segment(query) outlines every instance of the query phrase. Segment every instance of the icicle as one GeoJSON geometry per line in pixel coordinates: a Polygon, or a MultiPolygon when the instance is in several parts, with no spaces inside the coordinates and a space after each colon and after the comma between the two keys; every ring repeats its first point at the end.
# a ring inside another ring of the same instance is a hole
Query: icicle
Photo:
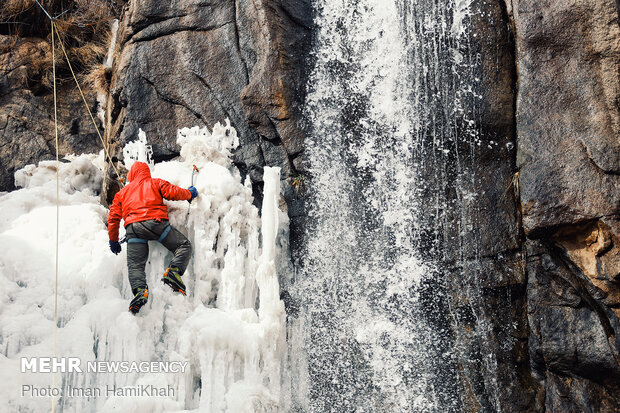
{"type": "MultiPolygon", "coordinates": [[[[111,69],[114,61],[114,58],[117,41],[117,37],[119,25],[119,20],[115,18],[112,22],[110,30],[111,30],[111,37],[106,58],[103,64],[105,69],[111,69]]],[[[108,91],[98,90],[97,93],[97,116],[101,121],[104,126],[105,124],[105,118],[108,94],[108,91]]]]}

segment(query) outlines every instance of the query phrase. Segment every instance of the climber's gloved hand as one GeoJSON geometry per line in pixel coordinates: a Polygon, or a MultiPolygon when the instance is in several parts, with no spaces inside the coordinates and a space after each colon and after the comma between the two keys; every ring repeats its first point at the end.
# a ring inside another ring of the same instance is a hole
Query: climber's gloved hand
{"type": "Polygon", "coordinates": [[[193,186],[188,187],[188,189],[191,193],[191,197],[188,201],[191,203],[192,200],[198,196],[198,192],[196,188],[193,186]]]}
{"type": "Polygon", "coordinates": [[[109,241],[110,250],[116,255],[121,252],[121,245],[119,242],[115,241],[109,241]]]}

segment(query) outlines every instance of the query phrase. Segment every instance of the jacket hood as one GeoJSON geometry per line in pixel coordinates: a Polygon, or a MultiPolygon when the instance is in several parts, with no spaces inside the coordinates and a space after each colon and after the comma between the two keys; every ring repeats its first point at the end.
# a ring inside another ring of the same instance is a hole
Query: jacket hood
{"type": "Polygon", "coordinates": [[[132,166],[128,175],[128,182],[134,182],[134,181],[138,182],[151,177],[149,166],[145,163],[137,161],[132,166]]]}

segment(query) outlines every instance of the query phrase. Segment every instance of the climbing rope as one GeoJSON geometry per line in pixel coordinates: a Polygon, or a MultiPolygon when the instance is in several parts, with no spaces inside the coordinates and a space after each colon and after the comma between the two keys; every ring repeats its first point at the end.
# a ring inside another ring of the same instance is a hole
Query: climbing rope
{"type": "MultiPolygon", "coordinates": [[[[56,162],[56,218],[55,261],[54,316],[53,339],[53,357],[57,358],[57,337],[58,315],[58,295],[59,263],[59,229],[60,207],[60,176],[59,172],[60,168],[59,153],[58,124],[57,108],[58,108],[57,98],[56,73],[55,37],[57,37],[65,58],[88,113],[91,119],[104,149],[105,154],[116,174],[118,179],[122,182],[122,178],[109,153],[108,148],[99,130],[78,80],[72,67],[61,37],[55,23],[56,18],[60,17],[64,12],[54,18],[49,14],[38,0],[34,0],[50,20],[51,26],[51,38],[52,60],[53,83],[54,120],[55,140],[56,162]]],[[[55,413],[55,399],[52,391],[51,400],[51,412],[55,413]]],[[[55,389],[55,372],[52,372],[52,389],[55,389]]]]}
{"type": "MultiPolygon", "coordinates": [[[[59,156],[58,128],[57,115],[57,100],[55,60],[55,48],[54,35],[55,27],[52,19],[51,24],[52,50],[53,74],[53,87],[54,109],[55,140],[56,160],[56,236],[55,259],[55,290],[54,313],[53,354],[55,360],[57,353],[57,329],[58,307],[58,284],[59,250],[59,212],[60,208],[59,189],[59,171],[60,167],[59,156]]],[[[55,405],[53,393],[52,392],[51,403],[51,412],[54,413],[55,409],[55,405]]],[[[55,389],[55,372],[52,372],[52,389],[55,389]]]]}
{"type": "MultiPolygon", "coordinates": [[[[120,174],[113,162],[108,150],[107,146],[100,132],[86,99],[78,80],[73,69],[66,51],[61,36],[56,28],[55,32],[64,55],[67,63],[77,87],[79,91],[85,106],[92,121],[103,147],[107,158],[112,166],[119,180],[122,182],[122,179],[120,174]]],[[[52,25],[56,25],[55,24],[52,20],[52,25]]]]}
{"type": "MultiPolygon", "coordinates": [[[[55,17],[52,17],[38,0],[35,0],[37,4],[51,21],[52,31],[52,56],[55,64],[54,35],[55,33],[58,38],[58,40],[74,80],[79,91],[86,109],[102,144],[107,159],[117,175],[117,178],[122,184],[123,180],[110,155],[108,149],[108,147],[101,134],[89,106],[72,66],[64,45],[63,41],[55,24],[55,20],[67,12],[69,10],[66,10],[55,17]]],[[[55,111],[57,110],[56,97],[55,98],[55,111]]],[[[53,69],[55,75],[55,65],[53,69]]]]}

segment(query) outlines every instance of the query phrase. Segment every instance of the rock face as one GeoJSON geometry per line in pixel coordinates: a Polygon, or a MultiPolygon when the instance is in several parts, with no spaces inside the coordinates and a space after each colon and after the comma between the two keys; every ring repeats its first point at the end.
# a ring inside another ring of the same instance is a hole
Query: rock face
{"type": "MultiPolygon", "coordinates": [[[[0,163],[2,167],[0,171],[0,192],[14,189],[14,175],[15,170],[36,162],[47,159],[55,159],[53,99],[50,88],[42,86],[40,82],[34,79],[37,64],[49,54],[51,47],[48,41],[37,37],[23,38],[0,34],[0,163]]],[[[81,153],[98,152],[102,146],[82,100],[74,85],[70,81],[58,85],[59,150],[61,157],[70,153],[81,153]]],[[[86,92],[87,99],[94,109],[96,103],[96,95],[92,92],[86,92]]]]}
{"type": "MultiPolygon", "coordinates": [[[[52,91],[53,80],[52,76],[53,56],[51,48],[51,24],[45,13],[34,1],[5,1],[0,4],[0,166],[0,191],[14,189],[14,171],[28,164],[42,160],[55,158],[54,108],[52,91]]],[[[55,44],[56,79],[58,103],[58,131],[60,156],[73,153],[97,153],[103,148],[96,129],[103,126],[98,119],[94,125],[75,84],[64,55],[63,47],[83,88],[88,105],[93,113],[97,112],[97,95],[87,83],[94,80],[95,68],[103,68],[110,24],[124,0],[94,0],[86,2],[72,2],[70,8],[65,1],[50,0],[41,2],[50,14],[58,17],[55,21],[56,31],[63,40],[62,48],[57,37],[55,44]]],[[[105,75],[95,79],[100,93],[107,87],[105,75]]]]}
{"type": "Polygon", "coordinates": [[[620,30],[616,5],[612,0],[593,0],[550,2],[519,0],[511,3],[516,32],[519,85],[516,120],[518,151],[519,181],[524,231],[527,236],[528,315],[531,331],[529,338],[532,368],[541,385],[539,408],[551,412],[586,411],[609,412],[620,410],[620,343],[619,339],[620,253],[619,239],[620,185],[620,113],[618,109],[620,50],[620,30]]]}
{"type": "Polygon", "coordinates": [[[477,98],[468,102],[470,117],[476,120],[475,141],[470,159],[464,160],[470,166],[464,171],[471,183],[457,181],[466,193],[474,193],[476,198],[469,200],[463,195],[452,195],[457,206],[461,200],[461,219],[456,219],[447,226],[445,245],[449,250],[454,267],[450,268],[447,284],[451,295],[459,373],[459,393],[464,411],[530,411],[534,409],[537,386],[530,373],[528,343],[529,329],[526,314],[526,280],[518,207],[518,194],[515,189],[516,131],[514,121],[516,85],[515,49],[513,33],[507,12],[502,2],[483,0],[471,2],[470,55],[482,56],[479,64],[472,65],[476,71],[471,74],[477,98]],[[491,357],[495,362],[489,364],[485,357],[491,357]]]}
{"type": "Polygon", "coordinates": [[[620,60],[619,26],[613,1],[569,1],[545,7],[538,2],[520,1],[513,3],[518,40],[518,60],[520,79],[517,117],[521,194],[523,206],[523,224],[526,234],[534,236],[549,227],[596,219],[603,215],[618,214],[620,206],[620,192],[618,188],[620,169],[620,122],[617,67],[620,60]]]}
{"type": "Polygon", "coordinates": [[[308,47],[310,20],[309,2],[280,0],[252,2],[222,0],[213,2],[191,1],[164,3],[146,0],[129,2],[122,16],[119,34],[119,55],[114,72],[108,109],[107,136],[120,147],[126,142],[136,139],[139,127],[145,131],[150,142],[154,143],[154,156],[157,161],[177,156],[176,133],[178,128],[194,125],[212,127],[214,122],[229,118],[241,137],[240,148],[234,155],[235,163],[256,182],[262,181],[262,165],[277,165],[283,167],[284,177],[291,177],[300,166],[296,159],[302,149],[303,137],[299,105],[302,99],[305,51],[308,47]]]}

